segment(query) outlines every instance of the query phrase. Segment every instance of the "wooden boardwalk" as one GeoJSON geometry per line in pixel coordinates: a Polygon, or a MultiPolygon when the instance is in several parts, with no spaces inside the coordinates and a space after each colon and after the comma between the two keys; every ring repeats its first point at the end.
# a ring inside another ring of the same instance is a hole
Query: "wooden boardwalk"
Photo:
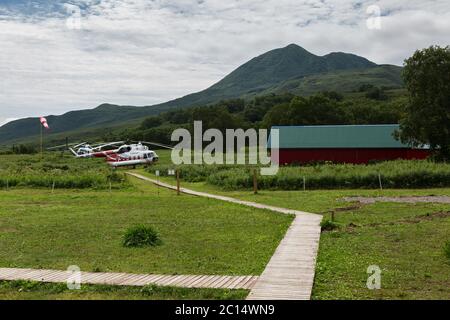
{"type": "MultiPolygon", "coordinates": [[[[215,199],[252,207],[256,208],[269,210],[285,214],[291,214],[295,215],[295,219],[263,272],[254,285],[247,299],[252,300],[310,300],[314,280],[316,260],[321,232],[320,224],[322,216],[305,212],[244,201],[229,197],[199,192],[183,188],[180,191],[187,194],[215,199]]],[[[148,181],[163,187],[176,190],[176,187],[135,173],[128,172],[128,174],[137,178],[148,181]]]]}
{"type": "MultiPolygon", "coordinates": [[[[227,276],[205,275],[160,275],[140,274],[118,273],[106,273],[80,272],[80,280],[82,284],[96,284],[109,285],[132,286],[139,286],[152,285],[191,288],[205,288],[228,289],[251,289],[254,285],[258,278],[257,276],[227,276]]],[[[23,280],[44,282],[57,283],[62,283],[67,282],[72,273],[67,271],[55,270],[31,269],[7,268],[0,268],[0,280],[23,280]]]]}

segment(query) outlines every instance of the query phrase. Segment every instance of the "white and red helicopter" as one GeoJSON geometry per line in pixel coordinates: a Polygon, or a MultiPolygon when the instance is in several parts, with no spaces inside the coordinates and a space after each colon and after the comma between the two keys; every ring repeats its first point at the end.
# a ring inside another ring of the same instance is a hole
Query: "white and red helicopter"
{"type": "MultiPolygon", "coordinates": [[[[149,142],[139,142],[131,144],[123,144],[125,141],[120,141],[114,142],[92,146],[86,142],[81,143],[68,148],[76,158],[99,158],[101,157],[106,158],[107,163],[114,168],[124,166],[149,165],[157,162],[159,158],[155,151],[149,149],[147,145],[152,145],[164,148],[172,149],[172,147],[157,143],[149,142]],[[115,147],[115,149],[101,150],[108,147],[115,147]]],[[[63,146],[58,146],[48,149],[56,149],[63,146]]]]}
{"type": "Polygon", "coordinates": [[[155,151],[149,149],[147,145],[153,145],[164,148],[173,149],[170,147],[162,144],[150,142],[139,142],[135,144],[125,145],[122,146],[115,152],[106,156],[106,159],[109,165],[113,167],[129,166],[144,165],[149,165],[158,162],[159,158],[155,151]]]}

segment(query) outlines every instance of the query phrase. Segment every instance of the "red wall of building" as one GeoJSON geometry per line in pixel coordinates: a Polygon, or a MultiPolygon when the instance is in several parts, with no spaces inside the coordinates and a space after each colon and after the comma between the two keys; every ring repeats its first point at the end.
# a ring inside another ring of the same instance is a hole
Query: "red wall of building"
{"type": "MultiPolygon", "coordinates": [[[[283,165],[295,162],[303,163],[323,161],[328,161],[338,163],[351,163],[358,164],[367,163],[374,160],[382,161],[383,160],[408,159],[426,159],[430,154],[429,150],[415,149],[394,149],[390,148],[382,149],[365,149],[328,148],[324,149],[279,149],[280,164],[283,165]]],[[[276,154],[273,149],[272,154],[276,154]]]]}

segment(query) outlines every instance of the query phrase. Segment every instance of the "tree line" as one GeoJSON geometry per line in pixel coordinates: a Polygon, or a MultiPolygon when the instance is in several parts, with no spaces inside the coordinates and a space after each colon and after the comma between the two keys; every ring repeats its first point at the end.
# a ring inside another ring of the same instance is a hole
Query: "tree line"
{"type": "Polygon", "coordinates": [[[337,92],[323,92],[312,96],[306,97],[297,96],[289,93],[283,94],[272,94],[253,98],[249,100],[237,99],[223,100],[216,104],[175,110],[146,118],[138,128],[124,130],[104,138],[108,140],[120,138],[132,140],[153,141],[169,144],[172,131],[178,128],[185,128],[193,132],[193,121],[203,121],[203,129],[216,128],[223,132],[227,129],[270,128],[277,125],[326,125],[349,124],[387,124],[398,123],[401,116],[404,99],[397,97],[383,102],[368,98],[346,98],[337,92]]]}

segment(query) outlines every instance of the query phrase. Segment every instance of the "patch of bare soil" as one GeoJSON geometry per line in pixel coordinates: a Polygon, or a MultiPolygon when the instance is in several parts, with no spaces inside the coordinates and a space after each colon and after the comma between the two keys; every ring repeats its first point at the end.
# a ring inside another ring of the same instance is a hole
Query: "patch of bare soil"
{"type": "Polygon", "coordinates": [[[450,217],[450,211],[437,211],[439,212],[430,213],[413,217],[382,223],[373,223],[365,225],[358,225],[351,223],[345,227],[344,231],[351,232],[355,229],[359,227],[373,227],[384,226],[404,224],[414,224],[419,223],[423,221],[430,221],[436,219],[442,219],[450,217]]]}
{"type": "Polygon", "coordinates": [[[450,204],[450,196],[403,196],[401,197],[344,197],[343,200],[349,202],[358,202],[362,204],[372,204],[378,202],[386,202],[409,203],[439,203],[450,204]]]}

